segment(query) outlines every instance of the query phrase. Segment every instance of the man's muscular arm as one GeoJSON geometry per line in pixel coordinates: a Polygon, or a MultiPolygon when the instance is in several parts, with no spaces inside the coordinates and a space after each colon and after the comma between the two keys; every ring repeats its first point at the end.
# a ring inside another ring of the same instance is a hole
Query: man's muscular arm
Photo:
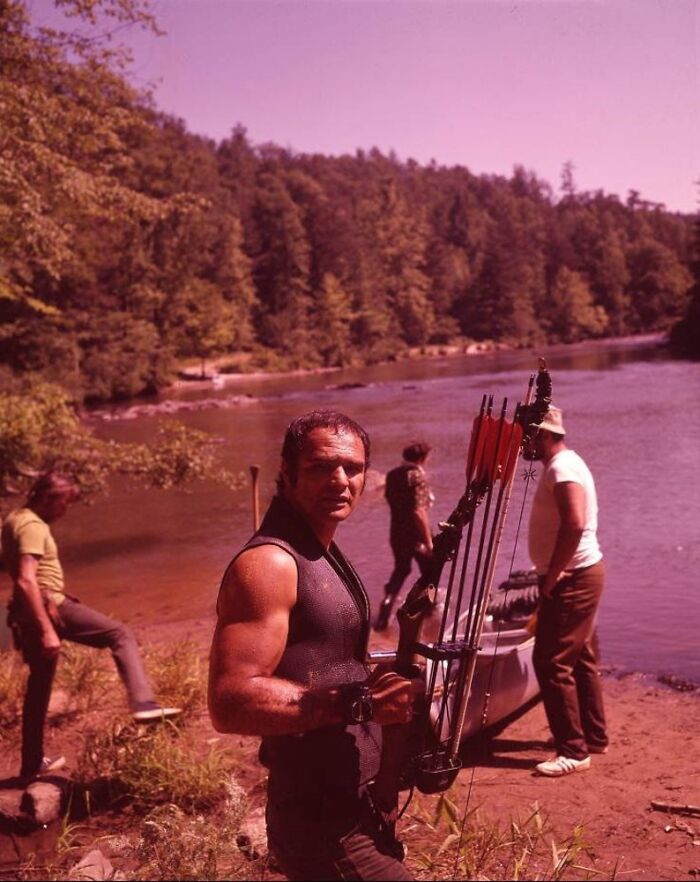
{"type": "MultiPolygon", "coordinates": [[[[216,731],[263,736],[297,733],[343,722],[337,689],[308,689],[297,683],[272,676],[286,647],[290,612],[296,601],[297,571],[293,558],[277,546],[267,545],[247,550],[236,559],[225,575],[220,597],[219,620],[212,643],[209,685],[209,710],[216,731]]],[[[411,716],[412,683],[393,674],[370,686],[375,703],[375,719],[382,724],[406,721],[411,716]]]]}

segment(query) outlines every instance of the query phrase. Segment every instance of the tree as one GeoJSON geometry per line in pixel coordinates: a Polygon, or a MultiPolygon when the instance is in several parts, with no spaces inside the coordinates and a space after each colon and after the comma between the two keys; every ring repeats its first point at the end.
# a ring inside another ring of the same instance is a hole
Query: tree
{"type": "Polygon", "coordinates": [[[260,335],[262,342],[298,360],[311,357],[311,318],[312,302],[310,284],[310,248],[302,218],[302,212],[289,193],[282,175],[266,171],[261,176],[256,194],[255,217],[260,239],[260,248],[254,259],[254,274],[261,308],[260,335]]]}
{"type": "Polygon", "coordinates": [[[223,352],[231,345],[236,336],[235,321],[235,311],[231,303],[227,301],[217,287],[201,279],[194,278],[189,280],[180,290],[170,305],[170,336],[177,348],[178,354],[185,356],[195,356],[201,360],[201,377],[206,376],[206,359],[223,352]]]}
{"type": "Polygon", "coordinates": [[[596,306],[589,286],[583,277],[578,273],[563,267],[558,271],[551,295],[550,322],[550,332],[563,342],[572,342],[591,337],[601,336],[606,330],[608,321],[606,312],[602,306],[596,306]]]}
{"type": "Polygon", "coordinates": [[[16,383],[11,390],[0,392],[0,497],[26,491],[36,474],[49,470],[58,470],[73,477],[86,495],[107,491],[111,477],[119,476],[162,488],[184,485],[195,480],[212,478],[232,484],[240,480],[218,465],[213,439],[204,433],[188,429],[177,423],[161,425],[155,442],[147,444],[118,443],[97,438],[81,419],[74,401],[64,390],[53,384],[32,381],[16,383]]]}
{"type": "Polygon", "coordinates": [[[630,252],[629,262],[630,270],[630,279],[628,288],[635,319],[635,331],[652,328],[666,330],[682,316],[687,306],[692,278],[688,270],[682,266],[677,257],[667,247],[657,242],[648,240],[640,243],[630,252]]]}
{"type": "Polygon", "coordinates": [[[221,237],[214,250],[212,280],[219,290],[229,309],[230,317],[231,340],[227,344],[231,349],[242,349],[252,346],[256,337],[253,321],[254,312],[258,304],[252,273],[252,262],[243,249],[243,229],[240,220],[234,215],[226,219],[221,237]]]}
{"type": "Polygon", "coordinates": [[[339,366],[349,363],[352,353],[351,336],[351,326],[353,315],[350,297],[343,288],[341,283],[332,273],[324,274],[321,288],[316,295],[316,325],[317,347],[325,366],[339,366]]]}
{"type": "Polygon", "coordinates": [[[81,314],[77,333],[82,353],[80,368],[83,379],[85,399],[91,401],[128,399],[145,391],[155,392],[164,385],[172,374],[172,351],[162,345],[155,327],[149,322],[134,317],[128,313],[115,311],[107,314],[81,314]]]}
{"type": "MultiPolygon", "coordinates": [[[[80,227],[100,220],[110,222],[150,223],[167,211],[167,206],[121,184],[118,173],[130,162],[123,142],[129,130],[143,126],[142,99],[109,66],[115,55],[101,49],[91,40],[47,29],[32,34],[22,0],[5,0],[0,9],[0,112],[3,122],[0,138],[0,238],[4,243],[0,266],[0,297],[19,299],[37,307],[41,301],[31,289],[33,274],[40,270],[55,279],[75,256],[75,243],[80,241],[80,227]],[[80,63],[69,61],[69,54],[80,63]]],[[[149,23],[133,3],[124,0],[105,4],[121,19],[149,23]]],[[[94,17],[98,2],[66,4],[94,17]]]]}

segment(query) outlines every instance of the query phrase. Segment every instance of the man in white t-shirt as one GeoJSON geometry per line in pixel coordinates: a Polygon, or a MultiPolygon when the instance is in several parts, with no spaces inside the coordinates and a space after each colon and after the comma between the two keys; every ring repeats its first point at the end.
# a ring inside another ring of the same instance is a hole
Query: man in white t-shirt
{"type": "Polygon", "coordinates": [[[538,774],[555,777],[591,768],[590,753],[606,753],[608,744],[600,678],[598,674],[595,647],[595,620],[604,582],[603,557],[597,539],[597,497],[593,478],[582,457],[567,448],[561,410],[551,405],[525,453],[526,458],[542,461],[544,467],[533,502],[529,525],[529,553],[537,572],[541,599],[535,638],[534,663],[556,751],[555,757],[536,766],[538,774]]]}

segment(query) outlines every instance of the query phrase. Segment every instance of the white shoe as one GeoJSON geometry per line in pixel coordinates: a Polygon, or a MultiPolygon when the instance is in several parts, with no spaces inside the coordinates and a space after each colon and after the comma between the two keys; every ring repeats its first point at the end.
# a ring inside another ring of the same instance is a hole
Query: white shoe
{"type": "Polygon", "coordinates": [[[162,707],[158,707],[135,711],[132,715],[135,722],[156,722],[177,717],[182,713],[182,709],[175,707],[162,707]]]}
{"type": "Polygon", "coordinates": [[[535,768],[537,773],[544,776],[553,777],[558,777],[570,774],[570,773],[588,770],[591,766],[591,758],[589,756],[581,760],[577,760],[563,756],[558,756],[550,760],[537,764],[535,768]]]}

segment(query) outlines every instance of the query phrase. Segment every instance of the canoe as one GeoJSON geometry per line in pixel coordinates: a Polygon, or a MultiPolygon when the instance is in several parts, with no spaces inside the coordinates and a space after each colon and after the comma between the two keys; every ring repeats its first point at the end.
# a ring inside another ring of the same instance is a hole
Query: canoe
{"type": "MultiPolygon", "coordinates": [[[[488,607],[476,660],[473,681],[461,741],[477,737],[493,737],[539,702],[540,693],[533,663],[534,636],[526,626],[537,605],[536,575],[531,571],[516,571],[496,588],[488,607]]],[[[435,698],[432,704],[431,715],[437,736],[441,739],[445,738],[454,710],[452,702],[448,699],[447,713],[438,721],[446,662],[434,662],[428,659],[426,672],[429,683],[433,666],[437,665],[435,698]]]]}

